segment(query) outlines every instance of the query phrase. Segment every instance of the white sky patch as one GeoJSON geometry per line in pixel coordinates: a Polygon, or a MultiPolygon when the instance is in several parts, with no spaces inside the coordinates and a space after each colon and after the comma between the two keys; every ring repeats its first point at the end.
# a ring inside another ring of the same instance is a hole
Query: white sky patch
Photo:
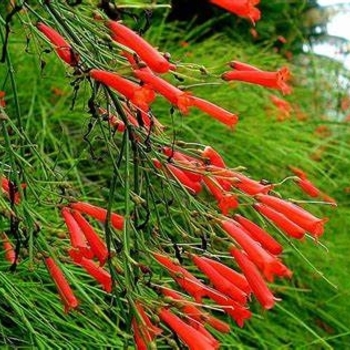
{"type": "MultiPolygon", "coordinates": [[[[328,33],[333,36],[343,37],[350,40],[350,11],[342,11],[331,19],[327,26],[328,33]]],[[[339,53],[339,48],[333,45],[329,44],[320,44],[314,46],[314,53],[334,58],[340,61],[343,61],[346,67],[350,69],[350,55],[346,55],[339,53]]],[[[318,0],[319,5],[323,6],[343,4],[350,4],[350,0],[346,1],[326,0],[318,0]]]]}

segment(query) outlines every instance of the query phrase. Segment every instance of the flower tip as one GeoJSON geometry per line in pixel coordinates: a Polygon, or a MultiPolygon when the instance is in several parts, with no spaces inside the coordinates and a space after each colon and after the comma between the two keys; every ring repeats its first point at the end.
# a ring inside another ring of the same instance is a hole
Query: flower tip
{"type": "MultiPolygon", "coordinates": [[[[228,76],[228,72],[224,72],[221,76],[221,79],[225,81],[230,81],[229,77],[228,76]]],[[[232,65],[231,67],[233,68],[232,65]]]]}

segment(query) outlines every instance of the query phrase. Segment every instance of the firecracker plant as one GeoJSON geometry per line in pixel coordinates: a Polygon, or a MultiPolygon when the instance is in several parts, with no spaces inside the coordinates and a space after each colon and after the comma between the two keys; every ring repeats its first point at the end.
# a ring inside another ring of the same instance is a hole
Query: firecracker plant
{"type": "MultiPolygon", "coordinates": [[[[284,246],[295,240],[306,240],[317,243],[322,237],[327,219],[318,217],[295,202],[283,198],[283,182],[294,182],[309,196],[334,205],[334,201],[315,186],[302,170],[292,166],[290,176],[278,184],[250,177],[240,164],[226,164],[224,157],[215,150],[215,145],[204,145],[177,138],[174,125],[182,118],[191,118],[192,113],[200,114],[202,124],[212,118],[233,132],[241,116],[184,87],[183,81],[197,83],[215,82],[221,90],[229,89],[230,84],[254,84],[271,91],[271,100],[280,111],[282,120],[290,113],[291,108],[282,96],[292,93],[289,67],[283,66],[273,72],[233,58],[218,74],[212,73],[193,58],[194,64],[183,63],[163,46],[156,47],[142,36],[152,21],[147,16],[150,10],[159,11],[170,4],[155,2],[151,4],[104,1],[36,1],[8,1],[6,14],[1,14],[2,46],[2,65],[7,67],[12,94],[16,93],[14,74],[11,67],[9,40],[22,30],[30,44],[28,51],[38,56],[45,75],[45,55],[55,55],[66,67],[67,81],[75,90],[71,103],[74,110],[76,100],[84,96],[87,130],[83,143],[88,145],[91,159],[101,159],[100,166],[106,170],[94,179],[82,173],[82,183],[76,185],[69,174],[79,170],[79,156],[64,170],[47,161],[52,150],[39,147],[26,133],[18,101],[10,114],[5,95],[1,95],[1,194],[0,207],[3,253],[2,275],[17,274],[30,281],[33,288],[55,291],[57,297],[49,303],[65,316],[59,321],[69,323],[70,317],[83,317],[86,329],[93,321],[91,314],[114,327],[116,340],[102,345],[96,334],[96,346],[120,348],[129,344],[140,350],[160,348],[219,349],[221,333],[235,332],[235,327],[243,327],[252,316],[251,305],[260,304],[262,309],[272,309],[276,303],[283,303],[275,289],[281,279],[292,279],[293,272],[284,264],[284,246]],[[30,171],[33,156],[40,160],[46,179],[35,179],[30,171]],[[168,104],[168,115],[156,115],[152,106],[160,100],[168,104]],[[48,212],[58,213],[60,220],[51,224],[46,218],[48,212]],[[57,308],[60,297],[63,306],[61,312],[57,308]],[[46,279],[37,276],[45,270],[46,279]],[[20,24],[13,28],[12,24],[16,19],[20,24]],[[82,283],[71,283],[76,277],[82,283]]],[[[208,1],[251,22],[252,26],[261,19],[258,0],[208,1]]],[[[34,345],[43,348],[56,347],[41,339],[40,331],[28,328],[34,345]]],[[[24,317],[14,304],[9,303],[9,317],[24,317]]],[[[3,344],[19,346],[22,341],[7,334],[3,344]]],[[[35,307],[35,300],[28,300],[28,308],[35,307]]]]}

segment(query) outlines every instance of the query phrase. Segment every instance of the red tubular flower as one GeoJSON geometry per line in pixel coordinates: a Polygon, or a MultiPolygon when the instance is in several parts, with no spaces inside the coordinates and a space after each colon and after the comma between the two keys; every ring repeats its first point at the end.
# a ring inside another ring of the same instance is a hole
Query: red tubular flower
{"type": "Polygon", "coordinates": [[[137,348],[137,350],[146,350],[150,348],[150,344],[153,339],[158,335],[162,333],[162,329],[159,328],[152,324],[151,320],[149,318],[140,302],[136,302],[135,305],[140,319],[138,323],[135,316],[132,320],[132,325],[134,332],[134,337],[137,348]]]}
{"type": "Polygon", "coordinates": [[[230,81],[234,80],[239,81],[256,84],[275,89],[282,90],[283,94],[287,94],[291,93],[291,89],[286,83],[290,76],[290,73],[287,67],[282,67],[281,69],[275,72],[264,71],[256,70],[245,70],[247,71],[239,70],[235,70],[226,72],[222,74],[222,79],[226,81],[230,81]]]}
{"type": "Polygon", "coordinates": [[[289,102],[283,99],[282,99],[275,95],[270,95],[270,99],[275,106],[280,110],[283,112],[284,112],[289,115],[292,110],[292,107],[289,102]]]}
{"type": "Polygon", "coordinates": [[[293,166],[289,166],[289,167],[293,173],[297,176],[302,179],[306,179],[307,177],[306,173],[302,170],[299,168],[293,166]]]}
{"type": "Polygon", "coordinates": [[[238,223],[242,225],[248,234],[255,240],[260,243],[262,247],[270,252],[271,254],[278,255],[282,253],[283,249],[282,245],[277,242],[274,238],[259,226],[253,222],[246,218],[240,215],[236,214],[234,218],[238,223]]]}
{"type": "Polygon", "coordinates": [[[224,190],[228,191],[230,190],[232,186],[230,182],[229,181],[225,179],[220,177],[220,172],[224,170],[221,170],[227,168],[223,159],[219,153],[215,151],[212,147],[208,146],[207,145],[203,151],[202,150],[202,155],[203,157],[208,159],[209,163],[215,168],[218,169],[218,175],[213,174],[213,175],[217,181],[222,187],[224,190]]]}
{"type": "Polygon", "coordinates": [[[239,327],[243,327],[245,320],[251,318],[251,312],[247,309],[232,299],[225,295],[216,291],[216,290],[211,289],[207,291],[207,296],[214,301],[236,322],[239,327]]]}
{"type": "MultiPolygon", "coordinates": [[[[20,194],[17,187],[14,183],[10,181],[6,178],[5,177],[1,177],[1,188],[5,193],[7,197],[10,201],[12,204],[12,202],[17,205],[20,203],[21,197],[20,199],[20,194]]],[[[24,189],[26,188],[26,184],[21,184],[22,189],[24,189]]]]}
{"type": "Polygon", "coordinates": [[[80,227],[71,213],[69,208],[65,207],[61,209],[61,214],[65,221],[68,231],[70,238],[71,246],[78,251],[80,256],[83,256],[89,259],[92,259],[94,255],[92,251],[89,247],[85,236],[80,227]]]}
{"type": "Polygon", "coordinates": [[[168,100],[171,104],[175,106],[179,109],[181,113],[186,114],[189,112],[189,108],[192,104],[192,96],[188,93],[181,90],[177,88],[165,80],[147,71],[139,70],[135,70],[134,73],[142,82],[149,85],[156,91],[168,100]]]}
{"type": "Polygon", "coordinates": [[[242,71],[261,71],[260,69],[256,67],[249,64],[234,60],[228,63],[231,68],[235,70],[242,71]]]}
{"type": "Polygon", "coordinates": [[[181,303],[179,307],[184,314],[192,319],[197,321],[206,323],[217,330],[223,333],[227,333],[230,331],[230,327],[227,323],[216,318],[210,315],[205,313],[197,307],[192,304],[192,302],[187,300],[175,291],[171,289],[167,288],[161,288],[162,293],[166,296],[171,298],[181,303]]]}
{"type": "Polygon", "coordinates": [[[191,303],[193,302],[188,301],[175,291],[169,288],[164,287],[164,289],[162,286],[161,291],[164,296],[169,297],[177,301],[181,302],[179,309],[187,316],[197,321],[202,322],[204,319],[204,315],[202,311],[198,308],[191,303]]]}
{"type": "Polygon", "coordinates": [[[335,199],[322,192],[321,192],[319,196],[320,196],[320,197],[323,201],[328,203],[332,205],[333,206],[337,206],[337,203],[335,199]]]}
{"type": "Polygon", "coordinates": [[[5,250],[5,259],[12,265],[16,263],[16,253],[13,247],[6,234],[2,232],[1,236],[3,245],[3,249],[5,250]]]}
{"type": "Polygon", "coordinates": [[[298,239],[302,239],[305,234],[305,229],[299,226],[284,215],[272,208],[267,205],[261,204],[254,204],[253,207],[261,214],[270,220],[278,227],[288,235],[291,237],[298,239]]]}
{"type": "Polygon", "coordinates": [[[237,287],[243,291],[248,295],[251,293],[251,288],[245,277],[240,273],[217,261],[204,257],[201,258],[204,260],[209,264],[219,273],[237,287]]]}
{"type": "Polygon", "coordinates": [[[210,164],[211,164],[217,167],[222,168],[226,168],[226,166],[224,161],[220,154],[216,151],[210,146],[206,146],[202,152],[202,156],[209,159],[210,164]]]}
{"type": "Polygon", "coordinates": [[[155,94],[153,90],[146,86],[141,86],[115,73],[105,71],[101,70],[93,69],[89,72],[90,77],[99,82],[114,89],[129,100],[136,106],[145,111],[149,111],[149,105],[153,102],[155,98],[155,94]]]}
{"type": "Polygon", "coordinates": [[[300,188],[307,194],[311,197],[315,197],[313,198],[320,196],[321,192],[312,182],[305,178],[299,178],[295,180],[295,181],[300,188]]]}
{"type": "Polygon", "coordinates": [[[78,307],[78,301],[75,296],[66,279],[61,270],[52,258],[45,258],[46,265],[49,272],[56,286],[62,301],[65,307],[65,313],[69,312],[70,309],[74,309],[78,307]]]}
{"type": "Polygon", "coordinates": [[[195,264],[208,278],[212,284],[217,290],[233,299],[234,300],[243,305],[247,303],[247,294],[233,284],[213,268],[211,265],[201,258],[193,254],[192,259],[195,264]]]}
{"type": "Polygon", "coordinates": [[[277,118],[280,121],[282,121],[290,117],[290,114],[292,110],[292,107],[289,102],[278,97],[274,95],[270,95],[270,99],[275,106],[278,110],[279,114],[277,118]]]}
{"type": "Polygon", "coordinates": [[[162,308],[159,313],[160,319],[170,327],[188,347],[191,350],[210,350],[217,349],[218,345],[214,346],[210,341],[210,340],[197,330],[192,327],[183,321],[178,317],[170,311],[164,308],[162,308]]]}
{"type": "Polygon", "coordinates": [[[57,31],[41,22],[38,22],[36,26],[37,26],[38,30],[43,33],[50,42],[55,46],[55,50],[59,57],[68,64],[72,66],[76,66],[79,60],[79,56],[74,52],[72,48],[67,42],[57,31]]]}
{"type": "Polygon", "coordinates": [[[169,147],[163,147],[162,149],[163,153],[171,159],[171,160],[176,162],[176,164],[182,166],[181,170],[184,172],[189,179],[195,182],[200,182],[204,176],[198,171],[202,170],[202,165],[199,161],[194,158],[188,157],[180,152],[176,151],[169,147]]]}
{"type": "Polygon", "coordinates": [[[90,246],[92,251],[96,257],[99,261],[101,266],[103,266],[107,260],[109,255],[108,250],[104,242],[95,231],[88,221],[81,215],[78,211],[72,210],[72,214],[74,218],[80,227],[86,238],[90,246]]]}
{"type": "Polygon", "coordinates": [[[142,334],[140,329],[135,318],[133,318],[131,324],[133,329],[134,339],[136,347],[137,350],[148,350],[150,341],[151,341],[149,337],[149,333],[145,332],[145,334],[142,334]]]}
{"type": "MultiPolygon", "coordinates": [[[[78,201],[70,204],[71,208],[88,215],[102,222],[106,222],[107,216],[107,210],[87,203],[78,201]]],[[[111,224],[114,228],[118,230],[122,230],[124,226],[124,217],[120,215],[115,213],[111,213],[110,220],[111,220],[111,224]]]]}
{"type": "Polygon", "coordinates": [[[267,195],[258,195],[257,198],[259,201],[265,204],[279,212],[284,215],[290,220],[307,231],[314,236],[318,237],[322,235],[324,231],[324,223],[328,221],[328,218],[321,219],[314,216],[302,208],[292,203],[276,197],[267,195]]]}
{"type": "Polygon", "coordinates": [[[231,330],[229,325],[225,322],[217,318],[210,315],[208,315],[207,318],[206,322],[212,327],[218,331],[222,333],[229,333],[231,330]]]}
{"type": "Polygon", "coordinates": [[[200,183],[198,182],[193,181],[187,176],[185,172],[175,166],[171,164],[167,163],[165,166],[172,176],[176,179],[193,194],[198,194],[201,190],[202,188],[200,183]]]}
{"type": "Polygon", "coordinates": [[[242,174],[237,172],[231,171],[231,176],[232,176],[240,181],[234,181],[233,180],[232,185],[240,190],[245,193],[252,196],[261,193],[267,193],[273,188],[273,184],[264,185],[242,174]]]}
{"type": "MultiPolygon", "coordinates": [[[[100,107],[99,109],[99,113],[102,118],[103,116],[103,119],[108,120],[109,125],[117,131],[120,132],[124,132],[126,127],[123,121],[118,117],[112,114],[108,113],[109,112],[105,109],[100,107]]],[[[137,120],[133,117],[132,122],[136,122],[137,127],[138,125],[137,120]]]]}
{"type": "Polygon", "coordinates": [[[0,90],[0,107],[1,107],[5,108],[6,106],[5,95],[6,95],[5,91],[0,90]]]}
{"type": "Polygon", "coordinates": [[[220,347],[220,344],[217,339],[214,338],[209,331],[205,328],[203,324],[197,321],[190,318],[188,320],[190,326],[196,330],[208,339],[209,343],[213,346],[214,349],[216,349],[220,347]]]}
{"type": "Polygon", "coordinates": [[[255,7],[261,0],[208,0],[213,4],[239,16],[248,18],[254,23],[260,19],[261,15],[260,11],[255,7]]]}
{"type": "Polygon", "coordinates": [[[232,220],[222,220],[221,223],[222,227],[241,247],[245,251],[249,258],[259,269],[263,274],[268,281],[273,281],[275,275],[282,277],[291,277],[292,273],[281,261],[274,256],[270,254],[266,251],[244,231],[244,229],[240,227],[232,220]]]}
{"type": "Polygon", "coordinates": [[[185,269],[181,266],[177,265],[168,257],[157,253],[152,253],[157,261],[166,268],[178,284],[187,292],[194,297],[197,302],[200,302],[202,297],[206,295],[207,287],[202,283],[198,279],[185,269]]]}
{"type": "Polygon", "coordinates": [[[116,41],[128,47],[137,53],[140,57],[154,72],[161,73],[165,73],[172,69],[176,69],[176,66],[172,64],[144,39],[137,34],[132,30],[125,26],[119,22],[111,21],[107,21],[106,24],[112,32],[112,38],[116,41]]]}
{"type": "Polygon", "coordinates": [[[112,291],[112,281],[111,276],[108,272],[91,260],[76,254],[76,251],[71,251],[70,254],[71,257],[76,264],[84,268],[89,275],[93,278],[99,283],[100,283],[105,291],[109,293],[112,291]]]}
{"type": "Polygon", "coordinates": [[[196,107],[205,113],[209,115],[220,122],[230,127],[234,127],[237,123],[238,121],[238,117],[237,115],[226,110],[210,102],[200,98],[193,96],[191,98],[192,105],[196,107]]]}
{"type": "Polygon", "coordinates": [[[229,183],[234,187],[251,196],[261,193],[267,193],[273,188],[273,184],[264,185],[238,172],[228,169],[223,168],[213,165],[209,165],[205,167],[206,171],[211,173],[220,183],[225,189],[224,184],[229,183]]]}
{"type": "Polygon", "coordinates": [[[210,192],[218,202],[218,207],[223,215],[228,215],[230,210],[235,209],[239,206],[239,203],[235,194],[226,192],[221,186],[221,185],[210,177],[204,175],[203,180],[203,181],[207,187],[210,192]]]}
{"type": "Polygon", "coordinates": [[[274,306],[275,300],[274,296],[269,289],[255,266],[249,259],[246,255],[236,248],[234,247],[230,249],[230,253],[235,259],[248,281],[252,289],[253,293],[256,297],[260,304],[266,309],[270,309],[274,306]]]}

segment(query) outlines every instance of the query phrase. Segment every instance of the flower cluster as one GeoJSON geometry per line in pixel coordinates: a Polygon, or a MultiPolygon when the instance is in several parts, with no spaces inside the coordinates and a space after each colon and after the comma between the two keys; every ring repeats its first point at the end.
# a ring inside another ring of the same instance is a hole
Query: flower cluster
{"type": "MultiPolygon", "coordinates": [[[[153,348],[157,337],[167,339],[164,333],[171,330],[190,350],[217,349],[221,343],[209,332],[214,329],[223,333],[230,333],[230,325],[215,315],[215,310],[228,315],[241,327],[253,315],[248,304],[255,298],[264,309],[272,309],[278,299],[269,285],[277,278],[292,278],[292,271],[283,263],[283,247],[270,231],[300,240],[307,236],[316,241],[324,232],[325,218],[318,218],[292,201],[282,199],[276,189],[276,184],[252,179],[237,168],[228,167],[222,156],[211,146],[198,145],[190,151],[170,141],[165,131],[167,127],[153,114],[152,105],[159,95],[183,116],[196,109],[232,129],[238,122],[238,115],[171,83],[169,76],[176,75],[180,67],[124,23],[96,16],[100,26],[123,64],[123,71],[94,59],[83,59],[86,54],[74,40],[68,40],[69,30],[63,35],[40,20],[34,28],[50,42],[59,57],[80,81],[88,81],[96,98],[89,101],[90,113],[105,127],[122,136],[123,143],[116,167],[125,162],[127,171],[116,171],[128,199],[147,212],[145,222],[140,224],[139,212],[130,210],[129,201],[124,216],[68,196],[58,205],[70,241],[63,255],[44,254],[46,267],[57,289],[66,313],[79,308],[80,303],[57,261],[68,261],[80,268],[100,286],[105,294],[115,294],[119,286],[127,295],[121,302],[130,313],[129,321],[122,326],[132,333],[137,350],[153,348]],[[162,232],[162,219],[171,216],[170,204],[162,214],[160,207],[164,198],[156,196],[152,179],[167,185],[181,199],[189,199],[187,203],[195,203],[196,211],[174,225],[174,231],[179,228],[186,242],[173,235],[162,232]],[[138,168],[143,177],[134,171],[135,192],[124,184],[131,178],[130,163],[138,168]],[[121,242],[123,252],[113,252],[110,233],[121,242]],[[208,245],[201,229],[209,226],[213,241],[208,245]],[[187,234],[181,222],[188,222],[195,232],[193,236],[187,234]],[[260,217],[264,225],[259,225],[249,218],[249,211],[260,217]],[[146,194],[138,187],[143,180],[148,184],[146,194]],[[104,109],[97,101],[101,101],[100,88],[103,92],[104,109]],[[145,204],[151,200],[155,215],[145,204]],[[123,268],[117,268],[118,259],[123,259],[123,268]],[[193,237],[203,239],[201,248],[193,237]],[[105,235],[100,234],[101,227],[105,229],[105,235]],[[197,225],[196,217],[200,217],[201,223],[197,225]],[[134,153],[130,158],[130,148],[134,153]]],[[[290,77],[289,69],[285,66],[276,71],[266,71],[246,63],[234,60],[229,63],[230,70],[220,72],[220,82],[243,82],[266,87],[288,94],[293,91],[287,83],[290,77]]],[[[260,11],[255,7],[260,0],[210,1],[212,4],[255,22],[260,19],[260,11]]],[[[309,196],[327,201],[327,197],[314,185],[300,169],[292,168],[294,175],[291,179],[309,196]]],[[[20,203],[22,198],[16,186],[5,177],[1,177],[1,190],[14,206],[20,203]]],[[[6,259],[12,264],[16,263],[17,255],[8,237],[3,233],[2,238],[6,259]]],[[[271,100],[286,118],[292,109],[287,102],[272,94],[271,100]]]]}

